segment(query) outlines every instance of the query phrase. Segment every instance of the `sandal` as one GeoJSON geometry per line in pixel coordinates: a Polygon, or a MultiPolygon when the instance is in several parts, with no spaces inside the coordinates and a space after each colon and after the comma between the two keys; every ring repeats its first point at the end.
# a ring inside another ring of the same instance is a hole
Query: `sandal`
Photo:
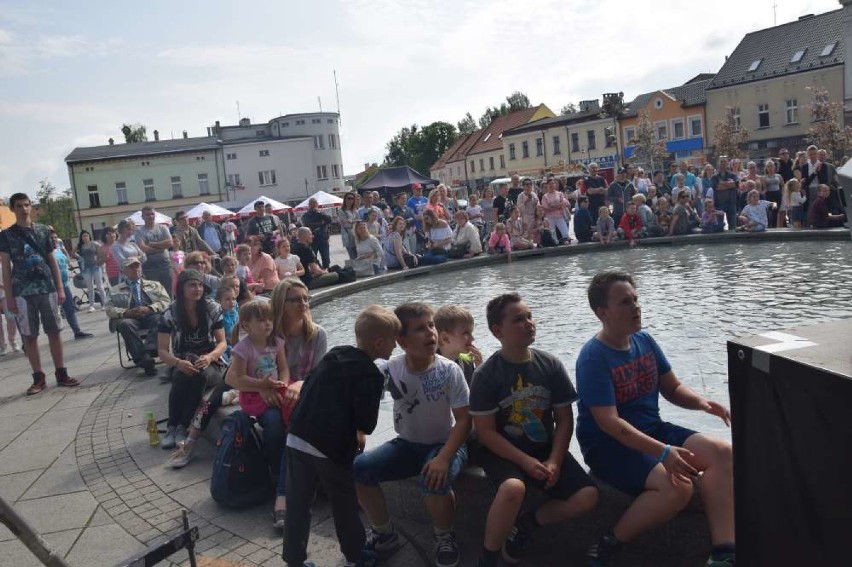
{"type": "Polygon", "coordinates": [[[284,529],[286,520],[286,509],[272,511],[273,525],[274,529],[284,529]]]}

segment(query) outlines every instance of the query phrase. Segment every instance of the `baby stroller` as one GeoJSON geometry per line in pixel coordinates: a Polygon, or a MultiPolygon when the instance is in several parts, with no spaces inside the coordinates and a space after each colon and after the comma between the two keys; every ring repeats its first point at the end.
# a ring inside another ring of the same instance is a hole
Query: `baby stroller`
{"type": "MultiPolygon", "coordinates": [[[[72,280],[73,287],[77,290],[81,290],[81,292],[74,296],[74,303],[77,310],[81,310],[84,305],[90,304],[87,292],[88,288],[84,277],[79,268],[71,268],[74,273],[72,280]]],[[[95,302],[105,306],[105,298],[101,298],[99,292],[96,287],[94,290],[95,302]]]]}

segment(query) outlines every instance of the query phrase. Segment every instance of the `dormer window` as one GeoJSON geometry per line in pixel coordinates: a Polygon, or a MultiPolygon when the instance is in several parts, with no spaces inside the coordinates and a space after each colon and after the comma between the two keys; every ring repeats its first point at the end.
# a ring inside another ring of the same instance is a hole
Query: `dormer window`
{"type": "Polygon", "coordinates": [[[791,58],[789,63],[799,63],[802,59],[806,51],[807,50],[803,49],[795,52],[791,58]]]}
{"type": "Polygon", "coordinates": [[[836,42],[833,42],[827,45],[826,45],[820,54],[820,57],[825,57],[830,56],[833,52],[836,46],[836,42]]]}
{"type": "Polygon", "coordinates": [[[489,132],[484,139],[483,142],[487,142],[490,138],[492,134],[492,132],[489,132]]]}
{"type": "Polygon", "coordinates": [[[762,58],[754,61],[752,63],[749,67],[747,71],[747,72],[751,73],[756,71],[758,69],[762,62],[762,58]]]}

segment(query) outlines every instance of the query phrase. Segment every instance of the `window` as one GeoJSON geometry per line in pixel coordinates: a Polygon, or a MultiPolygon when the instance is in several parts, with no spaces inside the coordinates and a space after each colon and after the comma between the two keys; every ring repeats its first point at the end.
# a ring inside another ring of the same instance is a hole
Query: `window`
{"type": "Polygon", "coordinates": [[[672,139],[676,140],[685,139],[685,124],[683,119],[672,119],[672,139]]]}
{"type": "Polygon", "coordinates": [[[228,174],[227,179],[227,185],[235,189],[241,185],[240,178],[240,174],[228,174]]]}
{"type": "Polygon", "coordinates": [[[762,62],[762,58],[756,60],[752,62],[747,71],[749,73],[751,73],[756,72],[762,62]]]}
{"type": "Polygon", "coordinates": [[[145,196],[145,201],[155,201],[156,199],[154,183],[153,179],[143,179],[143,185],[145,196]]]}
{"type": "Polygon", "coordinates": [[[479,160],[479,164],[480,172],[484,172],[485,171],[484,162],[484,158],[480,158],[479,160]]]}
{"type": "Polygon", "coordinates": [[[325,165],[318,165],[317,167],[316,165],[317,173],[317,177],[319,180],[323,180],[328,179],[327,170],[327,166],[325,165]]]}
{"type": "Polygon", "coordinates": [[[691,138],[697,137],[701,137],[703,130],[702,120],[700,116],[693,116],[689,118],[689,134],[691,138]]]}
{"type": "Polygon", "coordinates": [[[580,152],[579,135],[578,133],[571,133],[571,151],[576,152],[580,152]]]}
{"type": "Polygon", "coordinates": [[[314,138],[314,143],[315,149],[325,149],[325,140],[323,135],[315,135],[314,138]]]}
{"type": "Polygon", "coordinates": [[[795,52],[791,58],[789,63],[797,63],[801,61],[806,51],[806,49],[802,49],[795,52]]]}
{"type": "Polygon", "coordinates": [[[209,187],[208,174],[202,173],[197,175],[199,187],[199,195],[210,195],[209,187]]]}
{"type": "Polygon", "coordinates": [[[258,172],[259,183],[261,186],[276,185],[276,177],[275,170],[267,170],[258,172]]]}
{"type": "Polygon", "coordinates": [[[789,99],[785,101],[786,111],[786,124],[794,124],[798,123],[798,108],[797,99],[789,99]]]}
{"type": "Polygon", "coordinates": [[[509,147],[509,159],[511,160],[515,160],[516,158],[516,151],[515,144],[510,142],[509,147]]]}
{"type": "Polygon", "coordinates": [[[490,157],[489,158],[489,169],[493,171],[495,168],[495,164],[494,157],[492,156],[490,157]]]}
{"type": "Polygon", "coordinates": [[[126,186],[125,182],[116,182],[115,185],[117,205],[121,205],[128,204],[128,198],[126,186]]]}
{"type": "Polygon", "coordinates": [[[327,119],[327,123],[330,124],[334,124],[334,119],[327,119]]]}
{"type": "Polygon", "coordinates": [[[553,153],[555,155],[561,154],[561,146],[560,137],[557,135],[552,137],[552,141],[553,153]]]}
{"type": "Polygon", "coordinates": [[[523,141],[522,144],[522,158],[529,158],[529,146],[528,141],[523,141]]]}
{"type": "Polygon", "coordinates": [[[820,57],[826,57],[831,55],[835,48],[837,42],[833,42],[825,46],[825,47],[820,54],[820,57]]]}
{"type": "Polygon", "coordinates": [[[170,178],[172,190],[173,198],[183,198],[181,180],[180,176],[174,176],[170,178]]]}
{"type": "Polygon", "coordinates": [[[317,118],[313,118],[315,119],[312,119],[312,124],[321,124],[321,119],[317,118]]]}
{"type": "Polygon", "coordinates": [[[340,168],[338,164],[332,164],[332,177],[336,179],[341,177],[340,176],[340,168]]]}
{"type": "Polygon", "coordinates": [[[89,204],[90,208],[100,208],[99,194],[97,185],[88,185],[87,189],[89,200],[89,204]]]}
{"type": "Polygon", "coordinates": [[[769,105],[767,104],[758,104],[758,128],[769,128],[770,124],[769,105]]]}
{"type": "Polygon", "coordinates": [[[476,161],[472,160],[470,162],[470,169],[471,173],[475,173],[475,162],[476,161]]]}
{"type": "Polygon", "coordinates": [[[629,146],[634,144],[635,134],[635,128],[629,127],[624,129],[624,145],[629,146]]]}
{"type": "Polygon", "coordinates": [[[667,122],[663,121],[659,122],[655,122],[655,132],[657,141],[664,140],[668,139],[668,126],[667,122]]]}
{"type": "Polygon", "coordinates": [[[595,130],[587,130],[587,149],[592,150],[596,148],[595,130]]]}
{"type": "Polygon", "coordinates": [[[296,120],[296,125],[303,125],[305,124],[305,120],[296,120]]]}
{"type": "Polygon", "coordinates": [[[334,134],[329,134],[328,137],[328,145],[330,149],[336,149],[337,147],[336,139],[334,134]]]}
{"type": "Polygon", "coordinates": [[[264,130],[256,130],[256,136],[264,136],[266,135],[266,131],[264,130]]]}
{"type": "Polygon", "coordinates": [[[505,169],[505,157],[502,153],[499,157],[500,163],[500,169],[505,169]]]}
{"type": "Polygon", "coordinates": [[[282,128],[285,128],[290,126],[290,123],[288,122],[283,122],[281,125],[282,128]]]}
{"type": "Polygon", "coordinates": [[[235,153],[230,153],[226,154],[226,159],[229,160],[236,160],[237,158],[237,154],[235,153]]]}
{"type": "Polygon", "coordinates": [[[742,127],[741,122],[741,112],[739,107],[733,107],[730,111],[733,118],[734,125],[735,131],[739,131],[742,127]]]}
{"type": "Polygon", "coordinates": [[[269,150],[260,150],[259,153],[259,157],[267,157],[271,154],[269,154],[269,150]]]}
{"type": "Polygon", "coordinates": [[[542,156],[543,154],[543,138],[536,138],[536,156],[542,156]]]}

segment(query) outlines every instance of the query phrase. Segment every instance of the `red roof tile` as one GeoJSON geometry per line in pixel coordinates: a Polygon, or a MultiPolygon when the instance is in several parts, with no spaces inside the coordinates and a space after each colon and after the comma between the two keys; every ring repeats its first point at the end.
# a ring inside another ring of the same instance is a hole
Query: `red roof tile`
{"type": "Polygon", "coordinates": [[[536,106],[531,108],[520,110],[504,116],[500,116],[494,119],[489,126],[485,128],[483,134],[478,141],[468,152],[468,154],[475,154],[502,149],[502,133],[506,130],[527,124],[540,107],[536,106]]]}

